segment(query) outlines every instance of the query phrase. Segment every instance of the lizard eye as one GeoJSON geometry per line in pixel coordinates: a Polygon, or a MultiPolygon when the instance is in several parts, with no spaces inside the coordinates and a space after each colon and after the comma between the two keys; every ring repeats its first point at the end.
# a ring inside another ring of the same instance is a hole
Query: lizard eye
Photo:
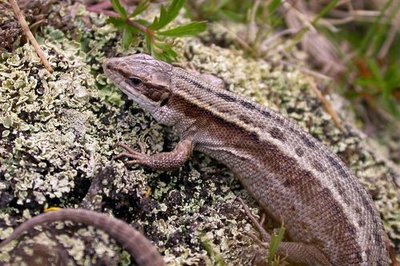
{"type": "Polygon", "coordinates": [[[142,81],[140,79],[136,78],[132,77],[134,78],[129,78],[130,82],[135,86],[139,85],[139,83],[140,85],[142,81]]]}

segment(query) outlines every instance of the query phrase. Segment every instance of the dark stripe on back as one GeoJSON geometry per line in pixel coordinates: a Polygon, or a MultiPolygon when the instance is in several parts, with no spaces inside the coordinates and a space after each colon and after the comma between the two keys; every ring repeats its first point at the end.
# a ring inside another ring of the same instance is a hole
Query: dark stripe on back
{"type": "MultiPolygon", "coordinates": [[[[221,98],[228,102],[236,102],[239,100],[238,99],[230,95],[222,93],[223,92],[216,92],[204,85],[194,79],[191,79],[187,76],[180,75],[179,73],[174,73],[177,77],[183,79],[188,82],[202,89],[215,95],[216,96],[221,98]]],[[[265,109],[257,108],[257,105],[254,104],[250,102],[248,102],[244,100],[240,100],[240,104],[247,109],[252,111],[257,110],[258,110],[261,115],[269,119],[274,118],[274,122],[275,120],[279,125],[283,125],[285,124],[285,120],[279,117],[273,117],[272,112],[269,112],[271,111],[265,109]]]]}
{"type": "Polygon", "coordinates": [[[332,156],[329,154],[327,154],[326,157],[331,165],[338,171],[340,176],[346,179],[350,179],[351,178],[350,173],[349,175],[341,165],[338,160],[339,159],[336,159],[332,156]]]}
{"type": "Polygon", "coordinates": [[[316,146],[314,142],[306,135],[301,133],[298,133],[298,134],[302,140],[305,145],[306,146],[310,148],[316,148],[316,146]]]}
{"type": "Polygon", "coordinates": [[[251,110],[252,111],[256,109],[256,106],[252,103],[242,100],[241,99],[240,104],[247,109],[251,110]]]}
{"type": "Polygon", "coordinates": [[[295,147],[295,153],[300,157],[302,157],[304,155],[304,151],[301,147],[297,147],[296,149],[295,147]]]}
{"type": "Polygon", "coordinates": [[[272,116],[270,112],[266,110],[261,110],[261,113],[264,117],[269,118],[272,116]]]}
{"type": "Polygon", "coordinates": [[[211,89],[206,86],[205,86],[199,82],[194,79],[190,79],[189,77],[180,75],[176,73],[175,72],[176,77],[177,75],[178,77],[183,79],[189,83],[193,84],[193,85],[206,91],[212,93],[214,93],[211,89]]]}
{"type": "Polygon", "coordinates": [[[319,161],[315,160],[314,159],[311,163],[311,164],[313,167],[315,169],[320,172],[325,172],[326,170],[326,169],[319,161]]]}
{"type": "Polygon", "coordinates": [[[233,97],[229,95],[222,93],[216,93],[216,96],[221,98],[228,102],[236,102],[236,98],[233,97]]]}
{"type": "Polygon", "coordinates": [[[273,127],[269,129],[269,131],[270,135],[274,138],[282,141],[286,141],[286,138],[284,134],[280,129],[276,127],[273,127]]]}

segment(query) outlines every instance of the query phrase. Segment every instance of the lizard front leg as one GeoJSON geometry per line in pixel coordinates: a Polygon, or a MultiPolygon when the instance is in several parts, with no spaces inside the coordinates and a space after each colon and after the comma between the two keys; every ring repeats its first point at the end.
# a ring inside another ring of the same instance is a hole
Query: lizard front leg
{"type": "Polygon", "coordinates": [[[193,141],[191,138],[189,138],[182,140],[176,145],[175,149],[169,152],[163,152],[152,155],[148,155],[143,152],[138,152],[132,149],[128,146],[124,144],[118,144],[126,151],[117,156],[117,158],[121,158],[126,157],[132,159],[126,163],[131,164],[137,164],[147,166],[155,170],[170,170],[178,168],[184,164],[190,157],[193,151],[193,141]]]}

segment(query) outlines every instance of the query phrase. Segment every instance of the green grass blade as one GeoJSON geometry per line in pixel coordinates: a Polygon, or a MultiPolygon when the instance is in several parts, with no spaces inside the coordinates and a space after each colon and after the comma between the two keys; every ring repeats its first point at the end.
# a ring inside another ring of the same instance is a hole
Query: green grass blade
{"type": "Polygon", "coordinates": [[[149,0],[146,0],[142,1],[137,5],[135,9],[132,13],[132,14],[129,15],[130,18],[132,18],[140,14],[148,8],[150,4],[150,1],[149,0]]]}
{"type": "Polygon", "coordinates": [[[185,0],[173,0],[170,6],[166,9],[163,7],[161,7],[160,16],[155,18],[151,26],[149,27],[153,30],[158,30],[164,27],[172,21],[178,16],[180,10],[183,6],[185,0]]]}
{"type": "Polygon", "coordinates": [[[194,22],[168,30],[165,31],[157,32],[158,36],[159,35],[174,37],[193,36],[197,34],[206,30],[207,26],[206,22],[194,22]]]}
{"type": "Polygon", "coordinates": [[[314,26],[319,22],[317,21],[323,17],[335,7],[339,1],[340,0],[332,0],[334,1],[330,1],[328,5],[325,6],[313,20],[312,23],[314,26]]]}
{"type": "Polygon", "coordinates": [[[285,230],[284,226],[282,225],[278,232],[278,234],[275,234],[271,235],[271,240],[269,249],[268,264],[269,265],[273,265],[273,262],[276,256],[279,246],[282,241],[284,236],[285,230]]]}
{"type": "Polygon", "coordinates": [[[111,0],[111,3],[114,10],[115,11],[119,14],[122,19],[126,19],[127,17],[127,13],[125,9],[121,4],[119,0],[111,0]]]}

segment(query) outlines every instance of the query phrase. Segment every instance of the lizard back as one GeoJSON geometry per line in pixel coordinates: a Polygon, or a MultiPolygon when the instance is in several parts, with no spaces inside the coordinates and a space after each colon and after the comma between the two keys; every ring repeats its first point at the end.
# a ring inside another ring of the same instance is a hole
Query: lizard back
{"type": "Polygon", "coordinates": [[[269,214],[279,221],[283,221],[291,240],[315,246],[323,252],[334,265],[366,264],[371,265],[388,265],[388,258],[381,221],[370,196],[339,158],[326,147],[282,115],[230,92],[213,86],[181,69],[174,68],[172,76],[173,95],[170,100],[173,109],[183,113],[187,120],[183,119],[179,123],[188,123],[192,125],[178,126],[184,128],[195,127],[195,149],[203,152],[225,164],[235,172],[244,186],[269,214]]]}

